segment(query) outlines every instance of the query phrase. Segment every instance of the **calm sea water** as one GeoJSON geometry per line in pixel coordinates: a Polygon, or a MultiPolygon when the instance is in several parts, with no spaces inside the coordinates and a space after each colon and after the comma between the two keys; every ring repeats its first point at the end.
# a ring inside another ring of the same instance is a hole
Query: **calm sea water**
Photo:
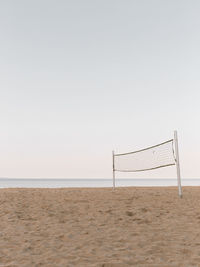
{"type": "MultiPolygon", "coordinates": [[[[112,179],[75,179],[53,178],[0,178],[0,188],[61,188],[68,187],[66,188],[75,187],[112,187],[112,179]]],[[[177,179],[125,179],[119,178],[121,179],[116,179],[116,186],[121,187],[126,186],[124,187],[133,186],[177,186],[177,179]]],[[[182,186],[200,186],[200,179],[182,179],[182,186]]]]}

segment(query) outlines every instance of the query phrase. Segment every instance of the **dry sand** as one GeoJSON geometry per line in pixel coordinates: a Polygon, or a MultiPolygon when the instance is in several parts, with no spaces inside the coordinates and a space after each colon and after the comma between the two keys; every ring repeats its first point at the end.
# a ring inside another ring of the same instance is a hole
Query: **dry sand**
{"type": "Polygon", "coordinates": [[[183,199],[178,198],[177,188],[170,187],[168,188],[117,188],[115,192],[109,189],[0,189],[0,266],[9,267],[20,266],[24,267],[39,266],[55,267],[70,266],[100,266],[104,267],[135,266],[160,266],[164,267],[173,266],[200,266],[200,187],[184,187],[183,192],[183,199]]]}

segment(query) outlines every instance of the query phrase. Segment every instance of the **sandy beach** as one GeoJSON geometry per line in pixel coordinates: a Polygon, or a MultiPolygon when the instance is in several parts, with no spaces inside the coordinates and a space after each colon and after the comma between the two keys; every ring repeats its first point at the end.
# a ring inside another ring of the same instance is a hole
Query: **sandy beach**
{"type": "Polygon", "coordinates": [[[200,187],[183,187],[183,199],[178,198],[177,188],[168,187],[166,188],[117,188],[114,193],[110,188],[86,189],[0,189],[0,266],[8,267],[23,266],[45,266],[49,267],[74,266],[97,266],[101,267],[122,266],[160,266],[164,267],[173,266],[200,266],[200,187]]]}

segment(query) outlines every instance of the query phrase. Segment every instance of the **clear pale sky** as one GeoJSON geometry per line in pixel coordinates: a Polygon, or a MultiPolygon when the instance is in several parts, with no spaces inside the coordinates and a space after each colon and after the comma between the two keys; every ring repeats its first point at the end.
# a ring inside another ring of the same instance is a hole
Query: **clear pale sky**
{"type": "MultiPolygon", "coordinates": [[[[159,143],[172,138],[174,129],[178,129],[181,171],[183,178],[200,178],[200,63],[200,1],[196,0],[89,0],[33,0],[1,0],[0,5],[0,172],[0,177],[55,177],[78,178],[108,178],[112,176],[111,153],[113,149],[119,152],[130,151],[159,143]]],[[[176,173],[174,166],[163,170],[138,174],[132,174],[125,177],[175,177],[176,173]]],[[[118,177],[126,176],[119,173],[118,177]]]]}

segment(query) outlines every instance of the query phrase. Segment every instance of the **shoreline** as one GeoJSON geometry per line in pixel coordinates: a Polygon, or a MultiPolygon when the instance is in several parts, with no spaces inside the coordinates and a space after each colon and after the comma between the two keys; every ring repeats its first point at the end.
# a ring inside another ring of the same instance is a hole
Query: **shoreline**
{"type": "MultiPolygon", "coordinates": [[[[0,178],[0,188],[112,188],[113,184],[112,183],[112,179],[105,178],[101,179],[94,179],[90,178],[86,179],[82,178],[76,179],[54,178],[0,178]]],[[[121,187],[162,187],[177,186],[177,179],[169,179],[165,179],[153,178],[155,179],[148,178],[144,179],[118,178],[116,180],[116,188],[121,187]]],[[[181,179],[182,186],[200,186],[200,179],[181,179]]]]}

